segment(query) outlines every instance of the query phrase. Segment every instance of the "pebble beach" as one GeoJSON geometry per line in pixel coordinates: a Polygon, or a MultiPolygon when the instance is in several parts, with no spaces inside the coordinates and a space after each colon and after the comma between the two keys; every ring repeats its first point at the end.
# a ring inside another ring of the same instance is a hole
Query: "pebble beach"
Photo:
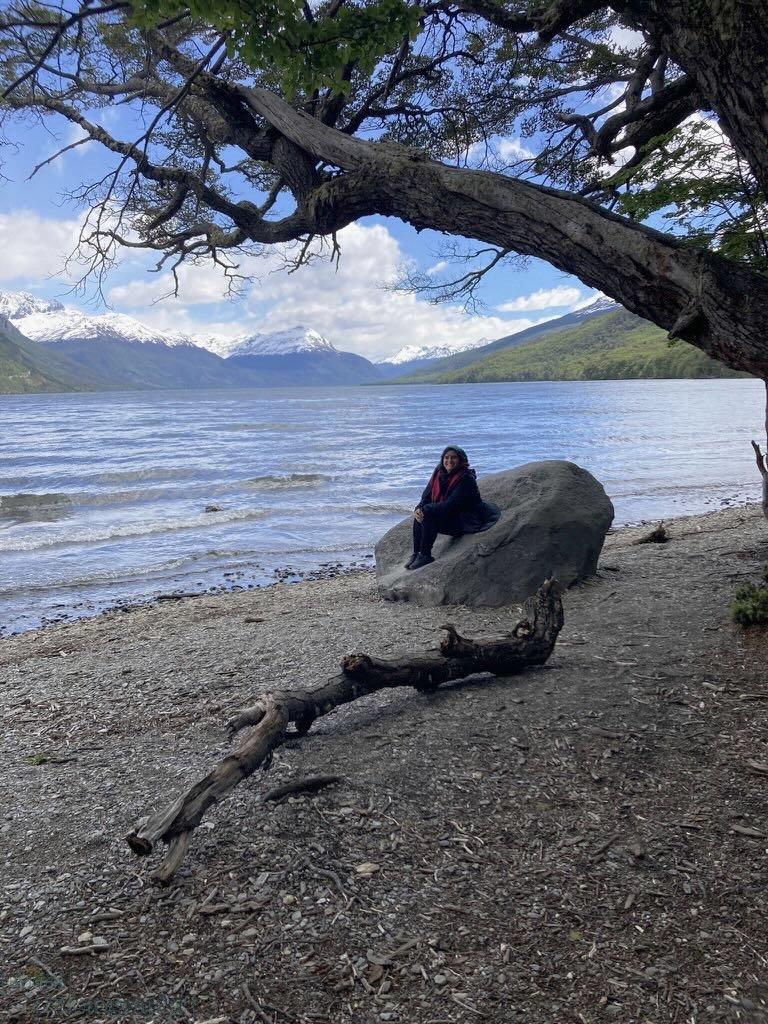
{"type": "Polygon", "coordinates": [[[512,678],[474,677],[427,695],[404,690],[380,693],[338,710],[277,750],[271,768],[245,781],[207,815],[172,886],[161,890],[149,879],[155,858],[136,859],[123,839],[141,817],[174,798],[229,752],[225,721],[265,691],[310,685],[336,673],[341,656],[355,650],[386,658],[435,646],[446,621],[469,637],[513,628],[519,609],[419,608],[379,600],[373,570],[216,596],[181,597],[7,637],[0,642],[3,773],[0,788],[3,869],[0,878],[0,1019],[10,1021],[379,1021],[436,1022],[767,1020],[765,877],[768,746],[760,721],[768,683],[766,632],[733,625],[727,609],[738,582],[758,578],[768,558],[768,523],[755,505],[666,522],[667,543],[638,544],[653,523],[609,533],[597,576],[565,593],[565,628],[548,665],[512,678]],[[341,780],[318,793],[265,803],[261,797],[272,787],[323,772],[341,780]]]}

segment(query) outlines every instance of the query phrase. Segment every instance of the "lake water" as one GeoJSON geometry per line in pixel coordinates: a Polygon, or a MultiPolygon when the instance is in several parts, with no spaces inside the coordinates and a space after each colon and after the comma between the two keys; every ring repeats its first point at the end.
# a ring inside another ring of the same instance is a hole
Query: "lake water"
{"type": "Polygon", "coordinates": [[[371,565],[375,540],[411,510],[443,446],[453,442],[466,448],[479,476],[539,459],[569,459],[597,476],[614,502],[617,524],[674,517],[760,499],[760,481],[749,440],[764,437],[764,387],[755,380],[523,383],[481,385],[0,396],[0,635],[177,591],[196,592],[223,587],[260,585],[333,566],[371,565]]]}

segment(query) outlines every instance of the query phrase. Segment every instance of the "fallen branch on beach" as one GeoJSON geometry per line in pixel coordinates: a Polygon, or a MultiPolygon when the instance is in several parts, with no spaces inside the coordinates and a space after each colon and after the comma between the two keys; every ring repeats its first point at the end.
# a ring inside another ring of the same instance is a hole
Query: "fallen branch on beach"
{"type": "Polygon", "coordinates": [[[152,876],[160,884],[168,884],[184,859],[193,831],[199,826],[206,811],[259,767],[269,763],[273,750],[284,741],[288,724],[292,722],[299,736],[307,733],[316,719],[337,707],[384,688],[407,687],[430,692],[443,683],[483,672],[501,676],[513,675],[547,662],[564,622],[559,583],[548,579],[533,597],[528,598],[523,607],[523,617],[509,634],[477,641],[461,637],[451,624],[441,627],[447,632],[438,648],[402,659],[381,660],[365,654],[350,654],[342,660],[341,673],[312,690],[276,691],[262,695],[257,702],[227,723],[231,735],[249,729],[241,743],[206,775],[166,808],[144,819],[126,838],[133,852],[143,857],[151,854],[158,840],[168,844],[167,854],[152,876]]]}

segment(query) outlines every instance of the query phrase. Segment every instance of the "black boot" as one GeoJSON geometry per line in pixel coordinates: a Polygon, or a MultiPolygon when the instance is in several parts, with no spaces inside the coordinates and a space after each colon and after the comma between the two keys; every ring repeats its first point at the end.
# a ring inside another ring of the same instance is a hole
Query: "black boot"
{"type": "Polygon", "coordinates": [[[435,559],[429,554],[418,553],[414,559],[408,564],[407,568],[411,570],[415,570],[423,567],[435,561],[435,559]]]}

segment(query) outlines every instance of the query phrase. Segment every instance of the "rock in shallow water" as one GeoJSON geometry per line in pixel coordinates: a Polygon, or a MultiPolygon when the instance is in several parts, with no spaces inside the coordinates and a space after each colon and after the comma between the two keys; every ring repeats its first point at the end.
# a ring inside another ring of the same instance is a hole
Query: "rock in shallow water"
{"type": "Polygon", "coordinates": [[[601,484],[587,471],[570,462],[556,460],[531,463],[478,480],[482,498],[501,507],[501,517],[488,531],[455,538],[439,536],[433,550],[435,562],[413,572],[403,568],[412,551],[412,519],[407,519],[390,530],[378,543],[375,550],[379,594],[386,600],[403,600],[422,605],[463,604],[472,607],[493,607],[520,602],[536,591],[546,577],[553,575],[566,587],[594,574],[607,531],[613,521],[614,509],[601,484]]]}

